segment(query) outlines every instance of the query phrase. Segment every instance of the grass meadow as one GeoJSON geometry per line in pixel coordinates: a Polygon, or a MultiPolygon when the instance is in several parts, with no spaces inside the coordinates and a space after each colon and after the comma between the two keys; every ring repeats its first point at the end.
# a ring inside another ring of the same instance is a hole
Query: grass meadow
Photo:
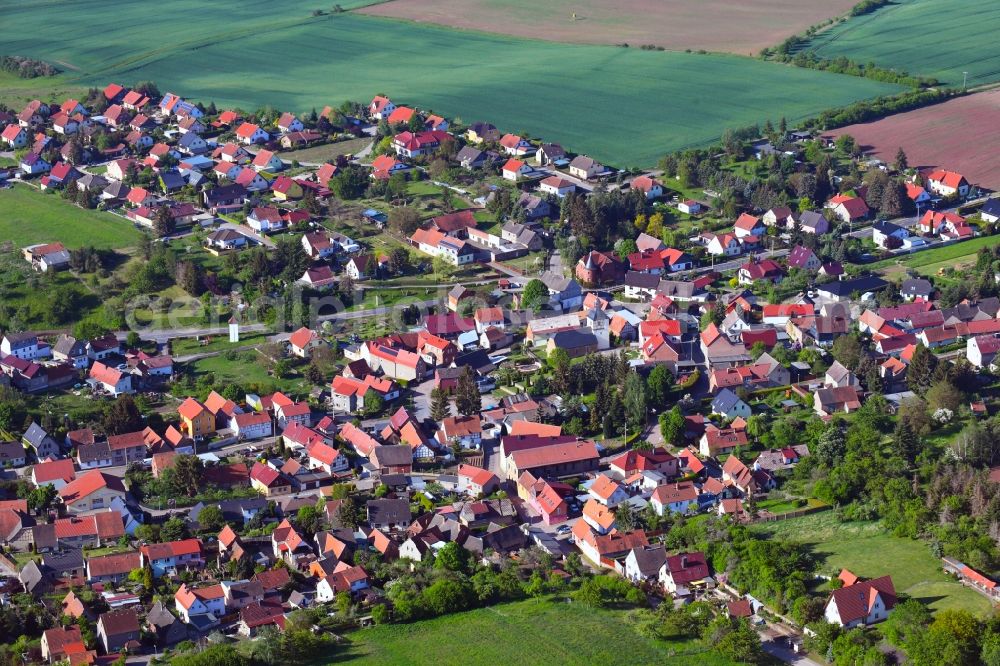
{"type": "Polygon", "coordinates": [[[934,611],[952,608],[964,609],[983,616],[990,611],[990,604],[986,598],[967,588],[942,572],[940,561],[933,556],[928,545],[921,541],[894,537],[888,534],[880,522],[838,523],[832,510],[772,523],[760,523],[752,528],[756,533],[799,542],[811,547],[812,555],[818,559],[820,572],[833,576],[842,568],[848,568],[856,574],[869,578],[891,573],[896,590],[926,603],[934,611]]]}
{"type": "Polygon", "coordinates": [[[627,622],[625,612],[613,610],[595,610],[575,602],[538,599],[505,604],[405,625],[384,625],[356,632],[350,636],[352,643],[347,655],[338,654],[338,663],[356,661],[374,665],[410,664],[414,666],[456,664],[471,666],[501,664],[544,664],[551,666],[578,664],[599,664],[603,666],[668,663],[673,666],[690,665],[716,666],[731,663],[716,653],[707,651],[692,642],[657,642],[640,636],[627,622]]]}
{"type": "Polygon", "coordinates": [[[947,85],[959,87],[963,82],[963,72],[968,72],[969,87],[1000,81],[1000,44],[995,37],[1000,24],[1000,3],[977,0],[898,0],[870,14],[852,18],[820,33],[808,47],[824,59],[845,56],[861,63],[873,62],[884,67],[895,68],[915,74],[936,77],[947,85]]]}
{"type": "Polygon", "coordinates": [[[11,241],[18,248],[38,243],[62,242],[69,250],[90,245],[100,249],[126,248],[134,245],[141,233],[128,221],[108,213],[83,209],[63,200],[59,194],[47,194],[25,185],[0,190],[0,241],[11,241]]]}
{"type": "Polygon", "coordinates": [[[114,80],[126,84],[148,79],[187,97],[250,109],[267,103],[300,112],[349,99],[366,101],[378,92],[464,121],[489,120],[503,129],[559,142],[617,166],[649,166],[666,151],[712,142],[726,129],[785,116],[791,123],[828,108],[900,90],[897,86],[732,56],[557,43],[508,37],[345,13],[311,17],[311,10],[289,2],[166,0],[157,4],[158,15],[151,21],[147,3],[131,0],[110,4],[87,0],[43,0],[32,4],[0,0],[0,40],[7,52],[61,62],[74,83],[98,86],[114,80]]]}

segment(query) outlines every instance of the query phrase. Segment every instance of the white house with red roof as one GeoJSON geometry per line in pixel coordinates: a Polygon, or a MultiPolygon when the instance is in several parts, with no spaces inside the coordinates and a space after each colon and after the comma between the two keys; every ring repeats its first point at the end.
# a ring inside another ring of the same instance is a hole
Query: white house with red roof
{"type": "Polygon", "coordinates": [[[501,171],[502,177],[513,182],[518,182],[524,177],[532,173],[532,169],[523,161],[517,159],[511,158],[502,166],[501,171]]]}
{"type": "Polygon", "coordinates": [[[391,113],[396,110],[396,106],[388,97],[379,95],[374,97],[368,108],[369,114],[373,119],[380,120],[384,118],[388,118],[391,113]]]}
{"type": "Polygon", "coordinates": [[[539,191],[562,198],[576,191],[576,187],[574,183],[557,175],[553,175],[542,180],[539,184],[539,191]]]}
{"type": "Polygon", "coordinates": [[[517,157],[523,156],[533,151],[533,147],[531,143],[525,139],[517,135],[508,133],[501,137],[499,143],[505,154],[517,157]]]}
{"type": "Polygon", "coordinates": [[[632,180],[630,184],[630,188],[642,191],[645,195],[646,199],[650,201],[662,197],[664,192],[663,184],[659,180],[647,175],[642,175],[632,180]]]}
{"type": "Polygon", "coordinates": [[[848,570],[842,570],[838,578],[845,583],[843,587],[833,591],[827,603],[824,614],[827,622],[846,628],[871,625],[887,619],[896,602],[897,597],[891,577],[887,575],[872,580],[862,581],[848,570]]]}
{"type": "Polygon", "coordinates": [[[373,170],[371,176],[376,179],[387,179],[396,173],[404,171],[410,168],[408,165],[389,155],[380,155],[374,159],[371,166],[373,170]]]}
{"type": "Polygon", "coordinates": [[[277,127],[282,133],[297,132],[304,130],[304,125],[293,113],[285,112],[280,117],[277,123],[277,127]]]}
{"type": "Polygon", "coordinates": [[[831,209],[837,217],[844,222],[852,222],[864,219],[869,215],[870,211],[868,206],[862,197],[856,196],[841,194],[831,198],[827,203],[825,207],[831,209]]]}
{"type": "Polygon", "coordinates": [[[12,148],[17,149],[27,146],[29,136],[26,130],[21,126],[14,124],[10,124],[2,131],[2,138],[5,144],[12,148]]]}
{"type": "Polygon", "coordinates": [[[235,133],[238,141],[243,144],[248,145],[258,144],[267,142],[270,138],[270,134],[254,123],[244,122],[237,128],[235,133]]]}
{"type": "Polygon", "coordinates": [[[757,217],[744,212],[739,216],[734,224],[734,232],[737,238],[742,238],[748,236],[762,236],[766,231],[766,227],[762,220],[757,217]]]}
{"type": "Polygon", "coordinates": [[[472,496],[487,495],[499,488],[500,481],[496,475],[489,471],[469,464],[460,464],[457,473],[457,490],[472,496]]]}
{"type": "Polygon", "coordinates": [[[345,471],[350,467],[350,463],[346,455],[345,455],[338,450],[322,442],[314,442],[307,450],[310,468],[315,469],[322,469],[330,475],[345,471]]]}
{"type": "Polygon", "coordinates": [[[262,233],[271,233],[284,230],[287,225],[280,211],[277,207],[269,206],[264,207],[257,207],[253,209],[246,219],[248,225],[255,231],[262,233]]]}
{"type": "Polygon", "coordinates": [[[323,340],[318,333],[306,327],[302,327],[291,334],[289,338],[289,349],[292,354],[301,358],[309,358],[311,350],[312,350],[324,344],[323,340]]]}
{"type": "Polygon", "coordinates": [[[929,173],[926,177],[927,186],[930,191],[940,196],[945,197],[957,196],[964,197],[968,195],[970,187],[969,183],[963,175],[959,173],[943,169],[936,169],[929,173]]]}
{"type": "Polygon", "coordinates": [[[88,381],[93,387],[113,396],[117,396],[124,393],[133,393],[132,380],[132,375],[97,361],[91,366],[88,381]]]}
{"type": "Polygon", "coordinates": [[[273,152],[262,148],[254,157],[251,163],[253,169],[259,172],[263,171],[272,172],[280,171],[284,169],[284,162],[273,152]]]}

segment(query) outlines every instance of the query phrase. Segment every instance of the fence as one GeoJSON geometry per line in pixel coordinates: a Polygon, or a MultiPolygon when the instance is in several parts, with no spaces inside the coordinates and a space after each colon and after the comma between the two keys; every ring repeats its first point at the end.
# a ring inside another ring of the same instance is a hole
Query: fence
{"type": "Polygon", "coordinates": [[[778,514],[772,514],[767,511],[766,515],[760,514],[751,522],[772,522],[805,516],[817,512],[828,510],[833,507],[828,506],[814,506],[778,514]]]}

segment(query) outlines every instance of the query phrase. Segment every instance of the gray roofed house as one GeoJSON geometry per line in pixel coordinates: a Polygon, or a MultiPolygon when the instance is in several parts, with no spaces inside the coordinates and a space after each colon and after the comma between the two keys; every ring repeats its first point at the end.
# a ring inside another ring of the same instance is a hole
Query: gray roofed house
{"type": "Polygon", "coordinates": [[[656,578],[666,561],[666,552],[663,544],[655,544],[633,548],[625,559],[625,575],[634,582],[642,582],[656,578]]]}
{"type": "Polygon", "coordinates": [[[157,601],[152,606],[146,616],[145,624],[148,631],[156,636],[156,642],[160,647],[176,644],[188,638],[188,630],[185,624],[172,614],[168,608],[161,602],[157,601]]]}
{"type": "Polygon", "coordinates": [[[23,436],[23,441],[34,450],[38,460],[43,460],[51,456],[58,457],[60,453],[59,445],[56,442],[41,426],[33,422],[23,436]]]}
{"type": "Polygon", "coordinates": [[[169,193],[181,190],[187,183],[183,176],[179,173],[174,171],[165,171],[160,173],[160,183],[163,191],[169,193]]]}
{"type": "Polygon", "coordinates": [[[87,354],[86,343],[69,335],[61,335],[53,346],[53,359],[71,362],[78,369],[86,368],[89,364],[87,354]]]}
{"type": "Polygon", "coordinates": [[[45,554],[42,559],[42,564],[46,571],[51,574],[58,577],[72,577],[85,575],[85,560],[82,549],[69,549],[52,552],[45,554]]]}
{"type": "Polygon", "coordinates": [[[376,529],[395,528],[407,528],[411,521],[409,502],[405,499],[376,499],[368,501],[366,505],[367,513],[367,521],[371,527],[376,529]]]}
{"type": "Polygon", "coordinates": [[[888,286],[887,282],[876,276],[870,275],[847,280],[832,281],[818,286],[817,291],[822,297],[838,300],[847,300],[856,292],[860,294],[881,290],[888,286]]]}
{"type": "Polygon", "coordinates": [[[259,513],[267,508],[268,502],[263,498],[247,498],[226,500],[214,502],[200,502],[192,507],[188,512],[188,521],[194,524],[198,523],[198,517],[203,509],[207,506],[217,506],[221,509],[224,522],[234,525],[245,524],[251,520],[259,513]]]}
{"type": "Polygon", "coordinates": [[[585,155],[578,155],[569,163],[569,171],[570,175],[583,179],[587,179],[595,176],[605,170],[604,166],[592,158],[585,155]]]}
{"type": "Polygon", "coordinates": [[[738,397],[736,393],[727,388],[721,390],[711,402],[711,409],[713,413],[725,416],[727,418],[734,418],[738,416],[745,418],[749,417],[751,412],[749,405],[738,397]]]}
{"type": "Polygon", "coordinates": [[[533,220],[551,215],[551,206],[547,201],[535,195],[523,191],[517,201],[517,205],[524,209],[526,215],[526,219],[533,220]]]}
{"type": "Polygon", "coordinates": [[[76,180],[76,185],[80,191],[91,190],[98,190],[102,191],[108,186],[109,181],[101,175],[86,173],[76,180]]]}
{"type": "Polygon", "coordinates": [[[858,386],[858,381],[854,373],[847,368],[838,361],[836,361],[827,369],[824,380],[827,386],[858,386]]]}
{"type": "Polygon", "coordinates": [[[901,296],[906,300],[913,300],[917,298],[921,298],[925,300],[930,300],[934,292],[934,288],[929,280],[921,278],[910,278],[902,282],[900,289],[901,296]]]}
{"type": "Polygon", "coordinates": [[[0,468],[5,467],[21,467],[25,465],[26,459],[26,455],[24,447],[20,442],[0,442],[0,468]]]}
{"type": "Polygon", "coordinates": [[[32,529],[32,538],[36,552],[46,552],[55,549],[59,545],[55,530],[55,525],[51,523],[35,525],[32,529]]]}
{"type": "Polygon", "coordinates": [[[536,150],[536,158],[541,165],[548,165],[553,163],[558,160],[564,160],[567,156],[565,149],[561,145],[553,143],[544,143],[536,150]]]}
{"type": "Polygon", "coordinates": [[[598,343],[597,337],[592,333],[586,330],[576,329],[576,330],[557,331],[550,340],[550,344],[556,348],[565,350],[571,358],[584,355],[591,352],[597,351],[598,343]]]}
{"type": "Polygon", "coordinates": [[[34,596],[44,594],[50,591],[53,587],[53,582],[51,578],[36,561],[31,560],[20,570],[18,578],[26,592],[34,596]]]}
{"type": "Polygon", "coordinates": [[[543,241],[541,237],[535,230],[524,224],[508,221],[503,226],[501,230],[501,235],[504,241],[520,243],[532,251],[541,249],[543,241]]]}
{"type": "Polygon", "coordinates": [[[131,186],[119,181],[112,181],[104,188],[101,197],[103,199],[119,199],[124,200],[131,190],[131,186]]]}
{"type": "Polygon", "coordinates": [[[456,154],[455,159],[464,169],[474,169],[482,167],[485,164],[486,156],[485,152],[472,146],[465,146],[456,154]]]}
{"type": "Polygon", "coordinates": [[[538,277],[550,291],[550,305],[566,310],[571,310],[580,306],[583,299],[582,290],[578,282],[574,279],[557,274],[547,270],[538,277]]]}
{"type": "Polygon", "coordinates": [[[521,530],[519,525],[502,525],[490,524],[485,535],[480,536],[484,550],[490,549],[499,553],[508,553],[518,551],[525,547],[528,542],[528,536],[521,530]]]}
{"type": "Polygon", "coordinates": [[[405,445],[377,445],[374,448],[370,457],[372,463],[381,469],[387,469],[395,467],[404,467],[408,465],[412,465],[413,459],[413,453],[410,447],[405,445]]]}
{"type": "Polygon", "coordinates": [[[821,213],[814,211],[805,211],[800,214],[799,225],[802,230],[820,235],[829,231],[829,223],[821,213]]]}

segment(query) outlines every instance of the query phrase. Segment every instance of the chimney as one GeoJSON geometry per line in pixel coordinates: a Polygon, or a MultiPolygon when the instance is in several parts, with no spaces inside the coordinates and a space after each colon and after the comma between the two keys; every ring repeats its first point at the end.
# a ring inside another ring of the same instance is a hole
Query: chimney
{"type": "Polygon", "coordinates": [[[682,555],[681,562],[682,569],[683,568],[687,568],[688,564],[688,559],[686,554],[682,555]]]}

